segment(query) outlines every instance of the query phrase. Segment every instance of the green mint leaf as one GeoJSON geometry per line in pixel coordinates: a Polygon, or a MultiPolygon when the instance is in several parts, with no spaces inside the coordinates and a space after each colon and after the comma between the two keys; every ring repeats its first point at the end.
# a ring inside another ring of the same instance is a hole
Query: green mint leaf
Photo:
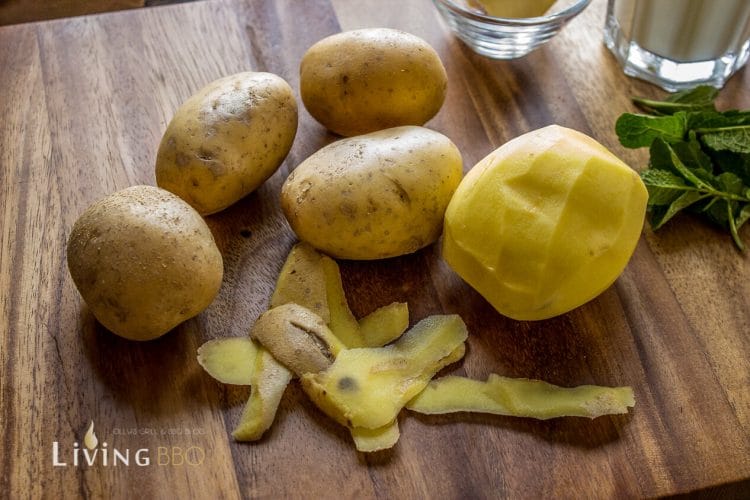
{"type": "Polygon", "coordinates": [[[727,217],[727,211],[726,200],[716,197],[713,198],[710,198],[706,204],[700,203],[690,207],[690,211],[699,214],[720,227],[727,229],[729,228],[727,217]]]}
{"type": "Polygon", "coordinates": [[[682,141],[671,144],[672,148],[685,165],[693,170],[704,170],[709,173],[713,173],[713,163],[711,159],[703,150],[700,142],[693,131],[688,132],[688,141],[682,141]]]}
{"type": "Polygon", "coordinates": [[[687,131],[687,119],[684,113],[680,112],[670,116],[661,116],[657,117],[645,115],[626,113],[619,117],[615,126],[615,130],[622,145],[629,148],[649,147],[655,138],[660,138],[667,142],[682,141],[687,131]]]}
{"type": "Polygon", "coordinates": [[[714,203],[712,202],[702,210],[708,218],[720,226],[729,230],[735,244],[741,251],[745,251],[745,246],[741,240],[738,231],[741,224],[738,223],[741,210],[738,210],[738,203],[727,199],[719,199],[714,203]]]}
{"type": "Polygon", "coordinates": [[[735,243],[739,250],[744,252],[745,247],[742,241],[739,236],[738,231],[738,226],[736,220],[734,216],[733,203],[727,202],[727,216],[729,223],[730,232],[735,243]]]}
{"type": "Polygon", "coordinates": [[[693,89],[675,93],[670,95],[663,101],[654,100],[637,97],[633,97],[633,102],[641,108],[650,113],[658,115],[671,115],[677,112],[684,111],[706,111],[715,110],[714,101],[718,94],[718,90],[710,86],[700,86],[693,89]]]}
{"type": "Polygon", "coordinates": [[[664,147],[666,147],[674,168],[677,172],[689,182],[699,189],[712,190],[713,188],[712,184],[706,180],[709,177],[704,174],[708,173],[704,171],[697,174],[698,170],[694,171],[687,167],[681,160],[668,143],[661,141],[664,147]]]}
{"type": "Polygon", "coordinates": [[[715,172],[731,172],[740,177],[746,186],[750,186],[750,154],[743,154],[726,151],[717,151],[706,149],[715,167],[715,172]]]}
{"type": "Polygon", "coordinates": [[[745,203],[747,204],[743,204],[736,219],[736,226],[738,230],[744,225],[744,223],[750,220],[750,203],[745,203]]]}
{"type": "Polygon", "coordinates": [[[692,211],[696,213],[705,212],[709,213],[712,209],[713,205],[723,198],[717,196],[707,199],[705,203],[698,203],[691,207],[690,207],[692,211]]]}
{"type": "Polygon", "coordinates": [[[657,207],[663,210],[652,210],[650,222],[654,230],[657,230],[678,213],[682,210],[710,196],[709,194],[701,193],[697,191],[685,191],[678,197],[664,210],[663,207],[657,207]]]}
{"type": "Polygon", "coordinates": [[[750,111],[745,111],[732,110],[723,112],[713,111],[693,112],[688,114],[688,128],[692,130],[714,129],[719,128],[739,126],[750,125],[750,111]]]}
{"type": "Polygon", "coordinates": [[[742,196],[745,189],[745,187],[742,181],[738,176],[733,173],[729,172],[724,172],[716,177],[722,190],[728,193],[737,195],[742,196]]]}
{"type": "Polygon", "coordinates": [[[641,173],[641,178],[646,186],[649,195],[648,202],[648,206],[665,205],[670,205],[683,193],[687,190],[693,189],[686,185],[685,181],[680,177],[667,170],[655,169],[647,169],[641,173]]]}
{"type": "Polygon", "coordinates": [[[682,178],[687,180],[697,187],[708,188],[714,188],[718,185],[713,173],[701,167],[705,164],[705,160],[696,155],[691,145],[683,141],[672,144],[667,144],[664,140],[657,138],[653,142],[650,148],[650,157],[649,168],[654,169],[667,170],[682,178]],[[684,156],[685,161],[681,160],[684,156]]]}
{"type": "Polygon", "coordinates": [[[743,125],[741,126],[723,127],[711,129],[698,129],[697,132],[701,134],[701,139],[706,146],[717,151],[728,151],[738,153],[750,153],[750,125],[743,125]]]}
{"type": "Polygon", "coordinates": [[[713,107],[713,103],[718,95],[718,89],[708,85],[701,85],[691,89],[689,89],[674,93],[668,96],[666,100],[668,102],[699,105],[702,106],[709,106],[713,107]]]}
{"type": "Polygon", "coordinates": [[[704,86],[670,95],[663,101],[634,98],[634,102],[649,114],[624,113],[617,121],[615,129],[622,145],[629,148],[650,147],[649,168],[640,174],[649,192],[648,210],[650,222],[654,229],[658,229],[681,211],[686,210],[700,215],[728,229],[737,247],[744,250],[744,245],[739,236],[739,230],[750,218],[750,110],[735,110],[719,112],[713,104],[718,90],[704,86]]]}
{"type": "Polygon", "coordinates": [[[649,162],[649,168],[652,169],[668,170],[673,172],[677,175],[680,175],[679,171],[674,167],[670,149],[664,141],[660,139],[656,139],[651,143],[649,150],[650,155],[649,162]]]}

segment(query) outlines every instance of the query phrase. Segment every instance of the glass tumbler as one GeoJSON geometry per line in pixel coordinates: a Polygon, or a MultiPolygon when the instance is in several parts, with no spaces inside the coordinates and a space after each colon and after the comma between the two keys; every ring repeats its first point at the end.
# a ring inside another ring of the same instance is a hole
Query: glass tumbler
{"type": "Polygon", "coordinates": [[[626,74],[649,81],[667,90],[672,91],[690,88],[700,84],[706,84],[721,88],[729,77],[746,63],[750,54],[750,0],[609,0],[604,37],[605,43],[622,65],[626,74]]]}

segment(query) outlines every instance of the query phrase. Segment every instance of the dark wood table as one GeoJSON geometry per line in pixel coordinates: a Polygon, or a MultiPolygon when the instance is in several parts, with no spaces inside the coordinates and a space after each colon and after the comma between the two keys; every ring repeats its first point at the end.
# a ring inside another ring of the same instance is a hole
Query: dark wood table
{"type": "MultiPolygon", "coordinates": [[[[403,411],[400,421],[402,438],[393,450],[370,455],[355,453],[347,431],[321,414],[294,382],[287,390],[273,429],[257,444],[237,444],[229,436],[250,390],[217,384],[196,364],[196,347],[208,339],[243,335],[267,305],[277,272],[295,239],[278,208],[278,189],[289,172],[315,150],[334,139],[301,108],[298,136],[289,157],[278,172],[254,194],[208,220],[225,258],[225,282],[213,306],[159,340],[142,344],[121,340],[98,325],[74,288],[65,265],[65,241],[75,219],[93,200],[129,185],[154,182],[153,164],[159,139],[177,106],[206,82],[247,69],[276,72],[298,89],[298,61],[311,43],[338,31],[371,26],[396,27],[422,36],[438,50],[450,75],[446,105],[428,125],[452,138],[462,152],[466,169],[506,140],[554,122],[589,133],[637,169],[646,165],[646,152],[622,149],[612,129],[618,114],[633,109],[629,95],[661,96],[659,89],[624,76],[602,42],[605,2],[597,0],[549,44],[521,60],[502,62],[478,57],[453,37],[428,0],[332,0],[222,1],[193,3],[0,28],[0,430],[0,496],[66,498],[286,497],[335,498],[647,497],[710,488],[741,494],[750,476],[750,264],[724,233],[689,217],[680,217],[655,234],[647,226],[630,264],[617,282],[597,299],[559,318],[529,324],[502,317],[446,267],[435,246],[406,257],[377,262],[341,262],[344,283],[357,316],[394,300],[409,301],[413,320],[444,311],[462,314],[471,332],[466,358],[455,372],[483,378],[490,373],[537,378],[568,386],[589,383],[633,386],[638,404],[627,416],[543,421],[479,415],[419,416],[403,411]],[[110,463],[74,466],[74,442],[80,444],[91,420],[110,453],[110,463]],[[115,449],[130,456],[129,465],[111,463],[115,449]]],[[[749,69],[732,78],[720,96],[720,107],[750,107],[749,69]]]]}

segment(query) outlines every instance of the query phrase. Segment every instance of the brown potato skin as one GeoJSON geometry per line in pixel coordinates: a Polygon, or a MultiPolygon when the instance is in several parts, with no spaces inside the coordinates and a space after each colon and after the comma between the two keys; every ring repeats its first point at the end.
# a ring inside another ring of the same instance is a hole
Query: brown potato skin
{"type": "Polygon", "coordinates": [[[159,337],[180,323],[200,313],[213,301],[220,287],[223,274],[222,258],[208,227],[199,214],[180,198],[169,192],[153,186],[133,186],[104,197],[89,206],[74,224],[67,244],[67,263],[72,278],[83,298],[99,322],[115,334],[131,340],[149,340],[159,337]]]}
{"type": "Polygon", "coordinates": [[[423,125],[439,111],[445,99],[447,86],[447,74],[438,55],[432,47],[419,37],[397,30],[382,28],[371,28],[340,33],[321,40],[308,49],[300,63],[300,92],[305,107],[315,119],[331,131],[343,136],[352,136],[401,125],[423,125]]]}
{"type": "Polygon", "coordinates": [[[298,118],[297,106],[293,91],[286,81],[274,74],[259,72],[244,72],[222,78],[212,82],[185,101],[176,112],[162,138],[157,155],[155,171],[157,185],[178,195],[204,216],[223,210],[256,189],[275,172],[287,156],[296,134],[298,118]]]}
{"type": "Polygon", "coordinates": [[[295,168],[282,186],[281,205],[288,222],[299,238],[335,258],[358,260],[383,259],[412,253],[436,241],[441,233],[445,210],[462,177],[462,159],[457,147],[444,135],[423,127],[403,126],[339,140],[321,149],[295,168]]]}

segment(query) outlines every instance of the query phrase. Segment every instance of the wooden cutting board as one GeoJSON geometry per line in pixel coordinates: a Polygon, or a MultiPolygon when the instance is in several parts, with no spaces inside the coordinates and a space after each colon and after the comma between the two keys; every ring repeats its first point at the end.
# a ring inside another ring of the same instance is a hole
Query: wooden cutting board
{"type": "MultiPolygon", "coordinates": [[[[402,438],[394,450],[368,455],[355,453],[347,431],[321,414],[294,383],[286,392],[275,425],[258,444],[237,444],[229,437],[250,390],[215,383],[195,362],[196,347],[208,339],[243,335],[266,306],[278,271],[295,238],[278,209],[278,190],[290,170],[333,138],[302,109],[295,147],[277,174],[253,195],[207,220],[225,257],[225,280],[216,302],[205,312],[159,340],[139,344],[119,339],[99,326],[73,287],[65,265],[65,242],[75,218],[95,199],[132,184],[154,184],[153,164],[159,139],[178,104],[215,78],[248,69],[276,72],[298,89],[298,61],[312,42],[339,31],[369,26],[393,26],[422,36],[438,50],[449,72],[449,92],[444,108],[428,125],[452,138],[462,152],[466,169],[502,143],[530,130],[556,122],[590,134],[637,168],[645,166],[645,152],[620,148],[612,128],[619,113],[632,110],[629,95],[662,96],[655,87],[625,77],[601,42],[605,2],[597,1],[547,46],[521,60],[502,62],[479,58],[453,37],[429,1],[281,0],[203,2],[0,28],[0,381],[0,496],[22,497],[275,497],[343,498],[645,497],[719,487],[721,492],[747,493],[750,462],[750,265],[725,234],[684,215],[655,235],[647,226],[630,264],[617,282],[597,299],[566,315],[542,322],[516,322],[499,315],[447,267],[434,246],[406,257],[377,262],[341,262],[345,286],[357,316],[394,300],[409,302],[413,321],[440,312],[460,313],[471,331],[466,357],[454,372],[482,379],[490,373],[542,379],[565,386],[589,383],[633,386],[638,404],[627,416],[539,421],[480,415],[420,416],[404,411],[400,419],[402,438]],[[111,461],[73,465],[75,444],[80,445],[90,423],[111,461]],[[130,459],[112,464],[115,450],[130,459]]],[[[721,107],[750,107],[749,69],[735,76],[721,94],[721,107]]]]}

